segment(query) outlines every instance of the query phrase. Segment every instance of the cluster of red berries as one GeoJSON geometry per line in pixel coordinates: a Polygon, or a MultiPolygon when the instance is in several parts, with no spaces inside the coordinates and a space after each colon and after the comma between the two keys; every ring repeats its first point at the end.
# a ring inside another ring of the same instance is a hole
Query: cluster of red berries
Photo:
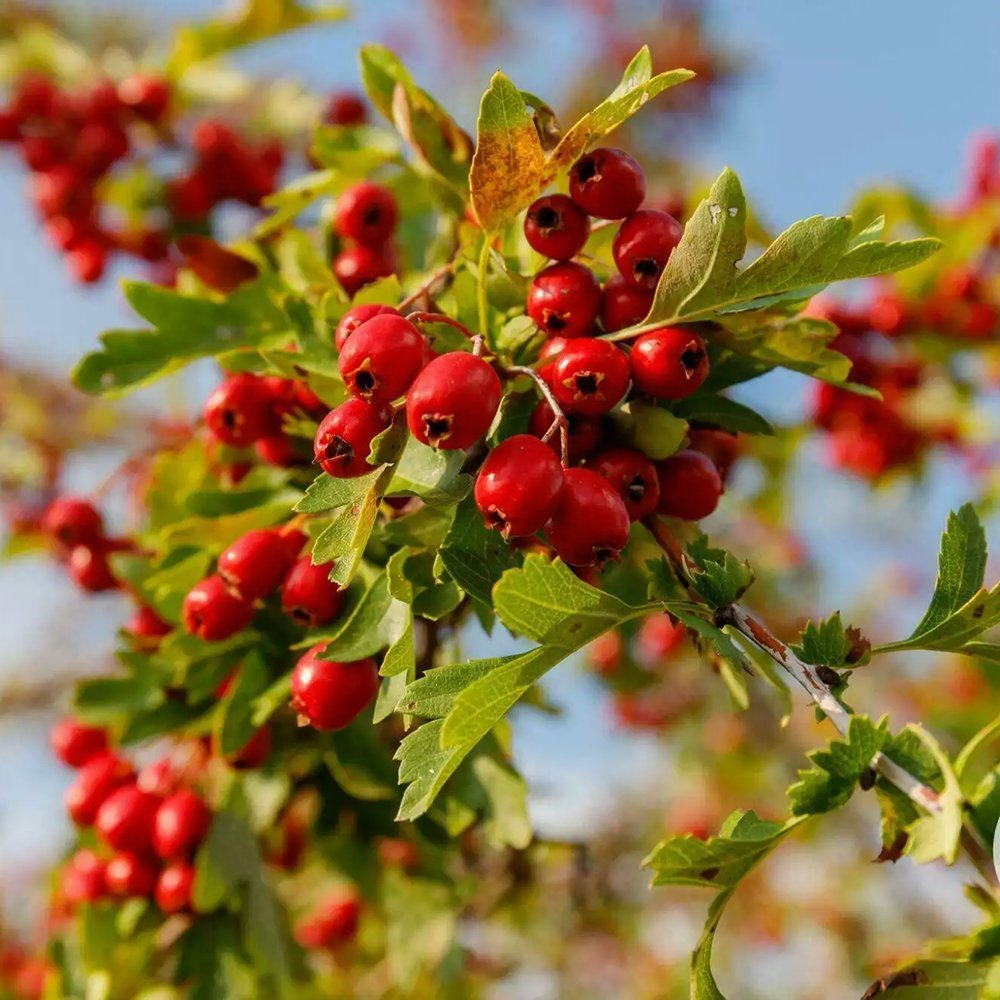
{"type": "Polygon", "coordinates": [[[353,887],[344,886],[325,896],[317,906],[312,914],[298,922],[295,928],[295,938],[304,949],[328,949],[352,939],[357,934],[362,908],[362,899],[353,887]]]}
{"type": "Polygon", "coordinates": [[[66,793],[66,808],[77,827],[94,829],[101,844],[97,849],[81,848],[70,859],[61,879],[61,899],[68,909],[84,902],[92,903],[108,897],[151,897],[163,912],[170,913],[191,909],[195,872],[191,859],[209,831],[213,812],[202,797],[184,783],[184,778],[166,758],[136,772],[131,762],[110,748],[105,731],[70,718],[53,727],[50,743],[57,758],[78,773],[66,793]]]}
{"type": "Polygon", "coordinates": [[[398,272],[398,255],[393,239],[400,218],[397,203],[391,191],[379,184],[369,181],[363,181],[348,188],[337,197],[335,207],[334,228],[343,245],[333,260],[333,272],[348,296],[353,296],[361,287],[378,279],[398,272]]]}
{"type": "Polygon", "coordinates": [[[16,143],[28,168],[32,171],[32,199],[53,245],[66,254],[72,274],[81,283],[94,283],[102,276],[109,254],[117,250],[151,262],[163,259],[167,252],[167,240],[159,229],[117,233],[101,221],[97,187],[110,170],[131,153],[135,128],[157,135],[170,111],[171,95],[170,85],[161,77],[137,74],[116,84],[105,79],[85,91],[61,89],[48,78],[31,74],[20,79],[7,106],[0,110],[0,142],[16,143]]]}
{"type": "Polygon", "coordinates": [[[102,515],[91,501],[81,497],[63,496],[52,501],[43,512],[39,525],[42,532],[52,543],[59,558],[64,561],[71,577],[82,590],[93,593],[119,589],[120,584],[113,574],[109,559],[114,552],[131,550],[132,546],[130,539],[110,537],[106,534],[102,515]]]}

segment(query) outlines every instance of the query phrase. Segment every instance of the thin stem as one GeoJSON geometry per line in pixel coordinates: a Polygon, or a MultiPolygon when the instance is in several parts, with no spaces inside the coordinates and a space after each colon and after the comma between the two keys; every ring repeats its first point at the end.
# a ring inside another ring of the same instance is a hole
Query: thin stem
{"type": "Polygon", "coordinates": [[[536,370],[525,366],[509,366],[504,370],[509,374],[518,374],[527,376],[532,380],[553,412],[553,422],[541,439],[548,442],[557,432],[559,435],[561,464],[567,468],[569,464],[569,421],[559,403],[554,396],[549,386],[536,370]]]}
{"type": "MultiPolygon", "coordinates": [[[[848,732],[851,714],[820,675],[822,668],[804,662],[764,624],[741,605],[735,604],[717,609],[715,619],[718,626],[729,625],[769,657],[800,685],[843,736],[848,732]]],[[[870,763],[887,781],[901,791],[923,811],[937,816],[943,810],[938,793],[884,754],[878,752],[870,763]]],[[[976,830],[968,821],[964,821],[960,843],[979,873],[993,889],[1000,887],[1000,881],[992,862],[991,852],[976,830]]],[[[676,539],[661,522],[650,518],[645,523],[667,556],[679,581],[693,598],[697,599],[688,584],[683,550],[676,539]]]]}
{"type": "Polygon", "coordinates": [[[485,334],[488,328],[488,299],[486,282],[489,268],[490,238],[489,233],[484,233],[483,245],[478,260],[478,275],[477,294],[478,320],[481,331],[485,334]]]}
{"type": "Polygon", "coordinates": [[[616,342],[634,339],[644,333],[659,329],[666,325],[662,320],[652,322],[643,323],[608,334],[603,334],[598,338],[611,342],[616,342]]]}
{"type": "Polygon", "coordinates": [[[451,275],[458,262],[456,258],[439,267],[430,274],[421,285],[402,300],[397,307],[401,312],[418,301],[423,297],[429,295],[431,289],[451,275]]]}
{"type": "Polygon", "coordinates": [[[462,323],[442,313],[422,311],[418,311],[409,314],[406,318],[411,322],[418,325],[425,324],[441,324],[448,325],[460,331],[470,340],[474,340],[477,335],[462,323]]]}

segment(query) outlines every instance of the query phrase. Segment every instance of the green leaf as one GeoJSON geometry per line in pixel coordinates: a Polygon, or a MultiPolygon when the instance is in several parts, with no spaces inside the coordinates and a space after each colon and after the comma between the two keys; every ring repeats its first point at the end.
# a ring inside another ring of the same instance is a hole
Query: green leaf
{"type": "Polygon", "coordinates": [[[382,883],[382,898],[386,919],[386,957],[392,982],[395,988],[413,996],[414,985],[421,972],[438,972],[445,956],[454,944],[458,906],[447,883],[409,876],[397,869],[389,868],[384,873],[382,883]]]}
{"type": "Polygon", "coordinates": [[[876,982],[865,993],[862,1000],[990,1000],[996,996],[997,972],[1000,965],[996,962],[975,962],[944,959],[921,961],[876,982]],[[994,990],[984,992],[986,986],[992,986],[994,990]]]}
{"type": "MultiPolygon", "coordinates": [[[[941,809],[939,813],[919,817],[907,829],[908,836],[907,853],[918,863],[923,864],[942,858],[946,864],[953,864],[957,858],[962,827],[964,802],[959,781],[946,755],[932,735],[920,726],[913,725],[905,727],[923,743],[925,749],[934,759],[944,780],[944,786],[937,796],[941,809]]],[[[892,759],[901,763],[894,754],[892,759]]]]}
{"type": "Polygon", "coordinates": [[[387,574],[383,571],[376,576],[360,600],[349,614],[338,621],[334,629],[316,631],[310,635],[310,642],[318,642],[328,638],[328,644],[319,658],[326,660],[350,662],[370,657],[396,643],[403,635],[410,622],[409,605],[390,595],[387,574]]]}
{"type": "Polygon", "coordinates": [[[666,459],[682,448],[688,431],[688,423],[664,408],[632,399],[619,409],[616,416],[631,443],[654,461],[666,459]]]}
{"type": "Polygon", "coordinates": [[[472,477],[461,472],[466,456],[462,451],[438,451],[423,444],[411,437],[407,442],[403,454],[385,491],[387,495],[414,495],[434,506],[450,506],[464,498],[472,488],[472,477]]]}
{"type": "Polygon", "coordinates": [[[472,761],[472,769],[485,792],[487,800],[487,810],[484,826],[487,838],[491,845],[498,849],[508,846],[518,849],[526,849],[532,840],[532,830],[527,807],[528,791],[525,779],[506,763],[486,754],[480,754],[472,761]]]}
{"type": "Polygon", "coordinates": [[[750,408],[729,398],[715,394],[707,394],[699,393],[673,405],[672,410],[675,416],[680,417],[687,421],[697,421],[714,425],[729,431],[763,435],[774,435],[774,429],[766,419],[750,408]]]}
{"type": "Polygon", "coordinates": [[[256,700],[268,688],[270,676],[265,662],[259,653],[255,651],[245,658],[239,669],[235,680],[222,700],[216,713],[214,730],[220,753],[224,756],[234,754],[246,745],[254,735],[259,725],[254,721],[256,700]]]}
{"type": "Polygon", "coordinates": [[[385,471],[373,478],[366,476],[367,486],[365,492],[342,509],[314,542],[312,550],[312,562],[317,565],[332,561],[336,561],[329,578],[344,588],[350,583],[361,561],[377,519],[379,503],[389,472],[385,471]]]}
{"type": "Polygon", "coordinates": [[[811,815],[830,811],[845,804],[853,793],[863,773],[870,768],[875,757],[884,747],[889,737],[887,720],[883,718],[877,725],[865,717],[852,715],[846,740],[831,740],[826,750],[811,751],[808,756],[814,767],[799,773],[799,781],[789,789],[793,815],[811,815]]]}
{"type": "Polygon", "coordinates": [[[689,568],[689,576],[692,584],[702,598],[710,605],[716,608],[728,606],[738,601],[754,581],[754,574],[748,563],[739,560],[729,552],[721,552],[718,557],[700,558],[698,568],[689,568]]]}
{"type": "Polygon", "coordinates": [[[486,658],[463,663],[436,667],[408,686],[404,697],[398,705],[397,711],[429,719],[442,719],[448,714],[461,691],[510,660],[510,656],[486,658]]]}
{"type": "Polygon", "coordinates": [[[385,748],[381,744],[369,720],[363,712],[361,717],[348,727],[330,735],[331,750],[325,755],[326,763],[339,786],[351,797],[364,801],[393,801],[398,795],[395,770],[385,748]]]}

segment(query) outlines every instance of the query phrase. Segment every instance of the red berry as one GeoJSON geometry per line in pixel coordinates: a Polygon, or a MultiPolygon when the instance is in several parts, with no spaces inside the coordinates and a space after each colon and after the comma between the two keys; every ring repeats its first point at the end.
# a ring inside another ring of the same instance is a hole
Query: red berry
{"type": "MultiPolygon", "coordinates": [[[[724,484],[727,480],[732,467],[742,450],[740,436],[735,433],[712,427],[692,427],[689,431],[689,448],[707,455],[716,467],[724,484]]],[[[832,388],[826,383],[818,384],[832,388]]]]}
{"type": "Polygon", "coordinates": [[[105,871],[105,881],[110,894],[121,897],[148,897],[152,895],[158,876],[157,866],[149,859],[127,851],[117,852],[108,862],[105,871]]]}
{"type": "Polygon", "coordinates": [[[63,898],[71,905],[95,902],[103,898],[107,893],[106,876],[106,864],[94,851],[87,849],[80,849],[73,855],[63,873],[61,885],[63,898]]]}
{"type": "Polygon", "coordinates": [[[502,395],[500,379],[487,361],[468,353],[453,352],[435,358],[418,375],[407,394],[406,415],[410,431],[420,442],[445,450],[460,450],[470,446],[487,432],[496,414],[502,395]]]}
{"type": "Polygon", "coordinates": [[[621,219],[637,211],[645,196],[645,177],[641,167],[630,155],[622,150],[613,148],[598,148],[578,159],[571,169],[569,178],[570,194],[573,200],[590,216],[607,219],[621,219]]]}
{"type": "Polygon", "coordinates": [[[698,520],[707,516],[715,510],[723,490],[723,484],[717,468],[707,456],[695,450],[684,450],[658,464],[660,494],[659,511],[669,516],[690,520],[698,520]]]}
{"type": "Polygon", "coordinates": [[[666,327],[640,335],[633,343],[630,360],[633,383],[637,390],[660,399],[679,400],[691,395],[703,384],[709,373],[710,364],[704,341],[695,333],[680,327],[666,327]]]}
{"type": "Polygon", "coordinates": [[[362,324],[351,335],[341,351],[338,363],[340,372],[349,392],[378,406],[386,405],[405,393],[423,366],[426,342],[415,326],[403,317],[391,313],[373,317],[362,324]]]}
{"type": "Polygon", "coordinates": [[[583,249],[589,235],[590,225],[588,215],[567,195],[556,194],[539,198],[529,206],[524,223],[525,236],[530,246],[537,252],[554,260],[568,261],[583,249]]]}
{"type": "Polygon", "coordinates": [[[391,237],[398,223],[398,205],[392,192],[383,186],[370,181],[363,181],[345,190],[337,199],[335,224],[338,234],[343,238],[353,240],[360,244],[377,250],[391,237]]]}
{"type": "Polygon", "coordinates": [[[64,154],[59,143],[49,137],[41,135],[26,135],[21,141],[20,148],[22,159],[32,172],[48,171],[57,166],[64,160],[64,154]]]}
{"type": "Polygon", "coordinates": [[[610,560],[617,560],[628,539],[630,526],[629,517],[623,500],[606,479],[591,469],[574,468],[564,471],[564,485],[556,510],[546,526],[546,533],[558,556],[571,566],[584,567],[602,564],[610,560]]]}
{"type": "Polygon", "coordinates": [[[377,280],[395,273],[396,264],[390,247],[384,246],[377,250],[358,244],[341,251],[333,261],[333,273],[348,296],[353,296],[360,288],[377,280]]]}
{"type": "Polygon", "coordinates": [[[292,558],[282,537],[274,530],[257,529],[251,531],[239,538],[220,554],[218,561],[218,573],[233,592],[243,599],[251,601],[265,598],[279,587],[291,564],[292,558]]]}
{"type": "Polygon", "coordinates": [[[272,405],[272,398],[266,381],[258,376],[248,373],[229,376],[213,391],[206,402],[203,412],[203,418],[213,436],[222,443],[234,447],[246,447],[259,439],[278,432],[280,426],[272,405]]]}
{"type": "Polygon", "coordinates": [[[141,790],[133,782],[115,789],[104,801],[98,810],[95,822],[95,828],[109,846],[118,851],[131,851],[137,853],[148,853],[151,845],[154,818],[161,801],[158,796],[141,790]]]}
{"type": "Polygon", "coordinates": [[[641,660],[651,665],[666,659],[684,643],[687,631],[684,625],[674,620],[668,613],[651,615],[643,621],[636,639],[641,660]]]}
{"type": "MultiPolygon", "coordinates": [[[[568,414],[569,426],[568,441],[569,459],[573,463],[583,460],[597,450],[605,436],[605,421],[600,417],[568,414]]],[[[541,400],[532,412],[529,422],[529,433],[538,438],[544,437],[551,427],[554,419],[554,413],[546,400],[541,400]]],[[[558,432],[547,441],[547,446],[558,455],[561,447],[558,432]]]]}
{"type": "Polygon", "coordinates": [[[114,789],[130,778],[133,772],[130,764],[126,760],[109,752],[94,757],[80,769],[74,781],[66,791],[65,800],[66,808],[74,822],[82,826],[92,825],[102,804],[114,789]]]}
{"type": "Polygon", "coordinates": [[[296,926],[295,933],[296,940],[302,947],[313,949],[328,948],[351,939],[357,932],[361,910],[361,901],[356,892],[350,889],[344,889],[324,901],[314,915],[307,920],[302,921],[296,926]]]}
{"type": "Polygon", "coordinates": [[[4,109],[0,108],[0,143],[16,143],[21,137],[21,122],[17,115],[8,109],[4,109]]]}
{"type": "Polygon", "coordinates": [[[55,725],[50,732],[50,745],[55,756],[63,763],[72,768],[81,768],[99,754],[106,752],[108,748],[107,734],[104,729],[87,725],[73,718],[66,718],[55,725]]]}
{"type": "Polygon", "coordinates": [[[113,552],[128,549],[129,544],[118,540],[104,539],[85,545],[76,545],[69,551],[68,568],[70,576],[79,587],[86,592],[95,593],[118,589],[120,585],[111,568],[109,557],[113,552]]]}
{"type": "Polygon", "coordinates": [[[359,326],[376,316],[389,314],[399,315],[398,311],[390,306],[372,303],[359,305],[348,309],[337,324],[335,335],[335,345],[338,351],[342,351],[347,340],[359,326]]]}
{"type": "Polygon", "coordinates": [[[363,124],[367,121],[367,111],[363,100],[356,94],[349,92],[342,92],[331,95],[325,112],[324,119],[327,124],[345,126],[351,126],[363,124]]]}
{"type": "Polygon", "coordinates": [[[309,463],[308,448],[308,443],[302,439],[282,432],[278,432],[255,441],[253,446],[256,454],[261,462],[281,468],[291,468],[309,463]]]}
{"type": "Polygon", "coordinates": [[[608,341],[588,338],[574,341],[562,352],[553,365],[551,384],[553,394],[568,412],[590,415],[598,415],[608,412],[620,401],[627,391],[630,375],[628,358],[623,351],[608,341]]]}
{"type": "Polygon", "coordinates": [[[137,73],[123,80],[118,87],[118,96],[122,104],[140,118],[152,124],[159,124],[168,112],[171,100],[171,87],[168,81],[161,77],[149,74],[137,73]]]}
{"type": "Polygon", "coordinates": [[[156,646],[161,638],[172,631],[173,626],[161,618],[156,611],[148,606],[144,605],[138,608],[125,626],[125,630],[135,638],[145,645],[156,646]]]}
{"type": "Polygon", "coordinates": [[[202,798],[191,790],[181,790],[163,800],[156,813],[153,825],[152,836],[153,849],[158,856],[166,860],[188,856],[198,847],[208,832],[212,813],[202,798]]]}
{"type": "Polygon", "coordinates": [[[270,729],[266,726],[261,726],[242,748],[229,756],[228,761],[235,769],[256,769],[263,766],[270,754],[272,743],[270,729]]]}
{"type": "Polygon", "coordinates": [[[589,466],[609,482],[623,500],[630,519],[634,521],[640,520],[650,514],[656,509],[659,498],[659,485],[655,465],[642,453],[634,449],[619,448],[601,452],[589,466]]]}
{"type": "Polygon", "coordinates": [[[195,875],[195,869],[190,863],[179,861],[166,866],[157,879],[154,892],[154,898],[157,906],[165,913],[177,912],[191,907],[195,875]]]}
{"type": "Polygon", "coordinates": [[[379,685],[378,668],[372,658],[347,663],[323,660],[318,658],[328,643],[323,642],[314,646],[299,659],[291,674],[292,707],[316,729],[322,731],[340,730],[353,722],[376,695],[379,685]]]}
{"type": "Polygon", "coordinates": [[[68,496],[53,500],[46,508],[41,519],[41,530],[65,547],[95,543],[102,537],[104,528],[102,516],[90,501],[82,498],[68,496]]]}
{"type": "Polygon", "coordinates": [[[190,590],[184,599],[182,613],[183,622],[188,632],[206,641],[221,641],[230,637],[248,626],[254,617],[255,610],[252,602],[236,596],[227,587],[224,580],[217,574],[203,580],[190,590]]]}
{"type": "Polygon", "coordinates": [[[167,186],[167,199],[169,207],[177,218],[184,222],[194,222],[203,219],[211,211],[217,200],[204,170],[197,169],[190,174],[170,181],[167,186]]]}
{"type": "Polygon", "coordinates": [[[75,161],[89,178],[98,179],[105,173],[119,160],[125,157],[129,150],[129,139],[124,129],[116,123],[112,125],[101,122],[90,122],[83,127],[77,137],[75,161]]]}
{"type": "Polygon", "coordinates": [[[552,336],[576,338],[590,335],[601,307],[601,293],[599,284],[589,268],[576,262],[564,262],[548,266],[534,277],[527,295],[526,311],[539,327],[552,336]]]}
{"type": "MultiPolygon", "coordinates": [[[[151,763],[139,771],[136,780],[137,786],[142,790],[164,797],[173,793],[176,789],[181,776],[173,760],[169,757],[165,757],[151,763]]],[[[216,698],[222,698],[217,692],[216,698]]]]}
{"type": "Polygon", "coordinates": [[[611,333],[635,325],[642,321],[649,312],[653,302],[654,293],[630,286],[621,275],[617,274],[607,280],[602,291],[601,323],[605,332],[611,333]]]}
{"type": "Polygon", "coordinates": [[[653,210],[640,210],[631,215],[621,224],[613,244],[613,256],[620,273],[627,285],[640,290],[654,291],[670,256],[683,235],[683,226],[674,218],[666,213],[653,210]]]}
{"type": "Polygon", "coordinates": [[[367,474],[375,467],[368,462],[372,441],[390,425],[386,414],[376,406],[362,399],[351,398],[330,412],[319,425],[314,441],[314,452],[316,460],[327,474],[336,478],[351,478],[367,474]]]}
{"type": "Polygon", "coordinates": [[[311,628],[327,624],[335,619],[343,603],[343,590],[328,578],[334,566],[332,562],[313,566],[310,555],[298,559],[288,574],[282,589],[282,609],[299,623],[311,628]]]}
{"type": "Polygon", "coordinates": [[[559,461],[551,449],[537,438],[527,434],[519,434],[505,440],[490,452],[483,464],[475,484],[474,499],[487,527],[499,529],[504,538],[528,536],[539,530],[554,512],[563,483],[563,471],[559,461]]]}
{"type": "Polygon", "coordinates": [[[50,116],[56,111],[59,94],[55,83],[40,74],[31,73],[21,77],[14,92],[10,108],[18,118],[45,118],[50,116]]]}
{"type": "Polygon", "coordinates": [[[76,281],[81,284],[92,284],[98,282],[103,275],[107,260],[107,250],[103,243],[93,239],[84,239],[69,252],[67,258],[70,269],[76,281]]]}

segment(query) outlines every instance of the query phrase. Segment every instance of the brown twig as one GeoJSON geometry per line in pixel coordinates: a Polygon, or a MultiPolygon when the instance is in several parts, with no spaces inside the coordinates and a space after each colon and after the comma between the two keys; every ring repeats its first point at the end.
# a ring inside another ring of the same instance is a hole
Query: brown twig
{"type": "Polygon", "coordinates": [[[401,313],[408,307],[418,302],[425,297],[430,298],[432,287],[437,294],[449,285],[443,279],[451,277],[454,270],[459,261],[456,258],[443,265],[430,274],[426,280],[416,289],[408,295],[396,306],[401,313]],[[435,289],[438,284],[442,285],[440,289],[435,289]]]}
{"type": "Polygon", "coordinates": [[[569,464],[569,421],[560,405],[554,396],[549,386],[537,371],[529,367],[523,366],[509,366],[504,370],[509,374],[525,375],[533,381],[553,413],[553,422],[541,439],[546,442],[557,433],[559,434],[561,464],[567,468],[569,464]]]}
{"type": "Polygon", "coordinates": [[[462,323],[442,313],[423,311],[418,311],[409,314],[406,318],[411,322],[417,325],[425,324],[441,324],[448,325],[460,331],[470,340],[474,340],[476,336],[482,336],[475,333],[462,323]]]}

